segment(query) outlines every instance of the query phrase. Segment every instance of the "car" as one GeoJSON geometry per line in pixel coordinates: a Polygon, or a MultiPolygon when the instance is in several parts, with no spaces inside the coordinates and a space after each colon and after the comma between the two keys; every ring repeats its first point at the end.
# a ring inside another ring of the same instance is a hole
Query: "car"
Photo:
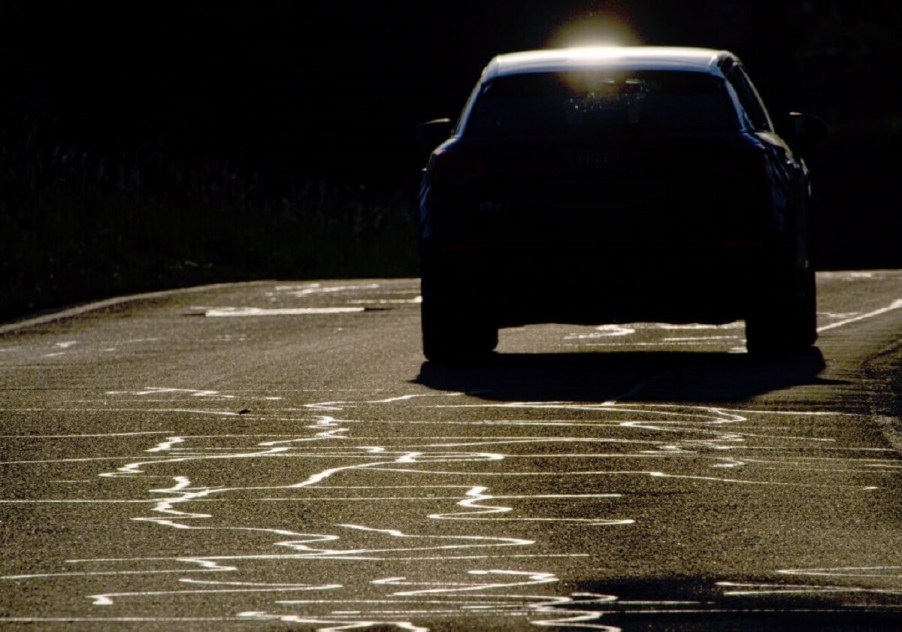
{"type": "Polygon", "coordinates": [[[787,353],[812,346],[817,338],[815,276],[808,245],[811,202],[810,174],[802,155],[827,135],[825,123],[816,116],[790,112],[782,139],[739,57],[728,51],[698,48],[600,47],[531,51],[498,55],[485,67],[458,120],[436,119],[417,127],[419,143],[431,151],[418,192],[422,343],[427,360],[444,361],[485,356],[497,347],[499,328],[539,323],[603,324],[641,321],[720,324],[744,319],[748,352],[755,354],[787,353]]]}

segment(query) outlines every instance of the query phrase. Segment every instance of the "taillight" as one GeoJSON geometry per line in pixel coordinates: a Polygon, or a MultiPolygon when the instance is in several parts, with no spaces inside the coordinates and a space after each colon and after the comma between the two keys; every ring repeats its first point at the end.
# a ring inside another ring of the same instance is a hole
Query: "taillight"
{"type": "Polygon", "coordinates": [[[438,149],[433,156],[432,173],[433,185],[443,187],[458,187],[468,185],[483,178],[485,174],[484,164],[479,155],[471,151],[456,149],[438,149]]]}
{"type": "Polygon", "coordinates": [[[723,190],[724,200],[731,201],[732,217],[737,229],[741,229],[745,233],[724,246],[732,250],[755,251],[760,247],[758,240],[762,232],[771,233],[778,219],[775,211],[780,187],[776,185],[772,160],[767,148],[761,145],[750,145],[733,150],[724,156],[724,162],[728,167],[732,177],[725,182],[727,188],[723,190]]]}
{"type": "Polygon", "coordinates": [[[736,153],[733,164],[740,181],[755,185],[763,182],[769,185],[773,178],[771,160],[765,147],[758,145],[752,145],[743,148],[736,153]]]}

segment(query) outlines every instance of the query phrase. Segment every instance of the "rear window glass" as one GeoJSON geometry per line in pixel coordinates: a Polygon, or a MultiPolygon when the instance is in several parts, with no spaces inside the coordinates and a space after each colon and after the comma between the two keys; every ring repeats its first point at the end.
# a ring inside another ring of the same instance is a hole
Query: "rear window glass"
{"type": "Polygon", "coordinates": [[[477,98],[464,129],[464,136],[479,137],[582,135],[620,129],[630,129],[655,133],[708,132],[712,133],[734,131],[738,128],[738,121],[722,80],[703,73],[668,71],[643,71],[624,73],[577,72],[561,73],[533,73],[503,77],[486,84],[477,98]]]}

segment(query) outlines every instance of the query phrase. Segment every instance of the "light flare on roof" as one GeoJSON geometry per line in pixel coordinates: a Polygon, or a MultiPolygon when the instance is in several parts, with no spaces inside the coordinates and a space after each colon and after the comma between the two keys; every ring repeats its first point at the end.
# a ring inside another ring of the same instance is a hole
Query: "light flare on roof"
{"type": "Polygon", "coordinates": [[[631,25],[627,17],[614,12],[594,13],[583,15],[571,20],[559,27],[546,42],[545,47],[550,48],[608,48],[613,49],[620,46],[633,46],[643,44],[631,25]]]}

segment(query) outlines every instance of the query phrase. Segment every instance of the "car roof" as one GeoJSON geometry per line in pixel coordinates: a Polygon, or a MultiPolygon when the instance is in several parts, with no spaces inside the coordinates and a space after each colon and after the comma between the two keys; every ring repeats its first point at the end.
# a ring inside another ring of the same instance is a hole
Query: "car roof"
{"type": "Polygon", "coordinates": [[[703,48],[634,46],[630,47],[587,47],[539,50],[511,53],[495,56],[484,71],[483,80],[524,73],[601,69],[618,70],[676,70],[698,72],[721,75],[720,63],[727,59],[738,62],[737,57],[728,51],[703,48]]]}

